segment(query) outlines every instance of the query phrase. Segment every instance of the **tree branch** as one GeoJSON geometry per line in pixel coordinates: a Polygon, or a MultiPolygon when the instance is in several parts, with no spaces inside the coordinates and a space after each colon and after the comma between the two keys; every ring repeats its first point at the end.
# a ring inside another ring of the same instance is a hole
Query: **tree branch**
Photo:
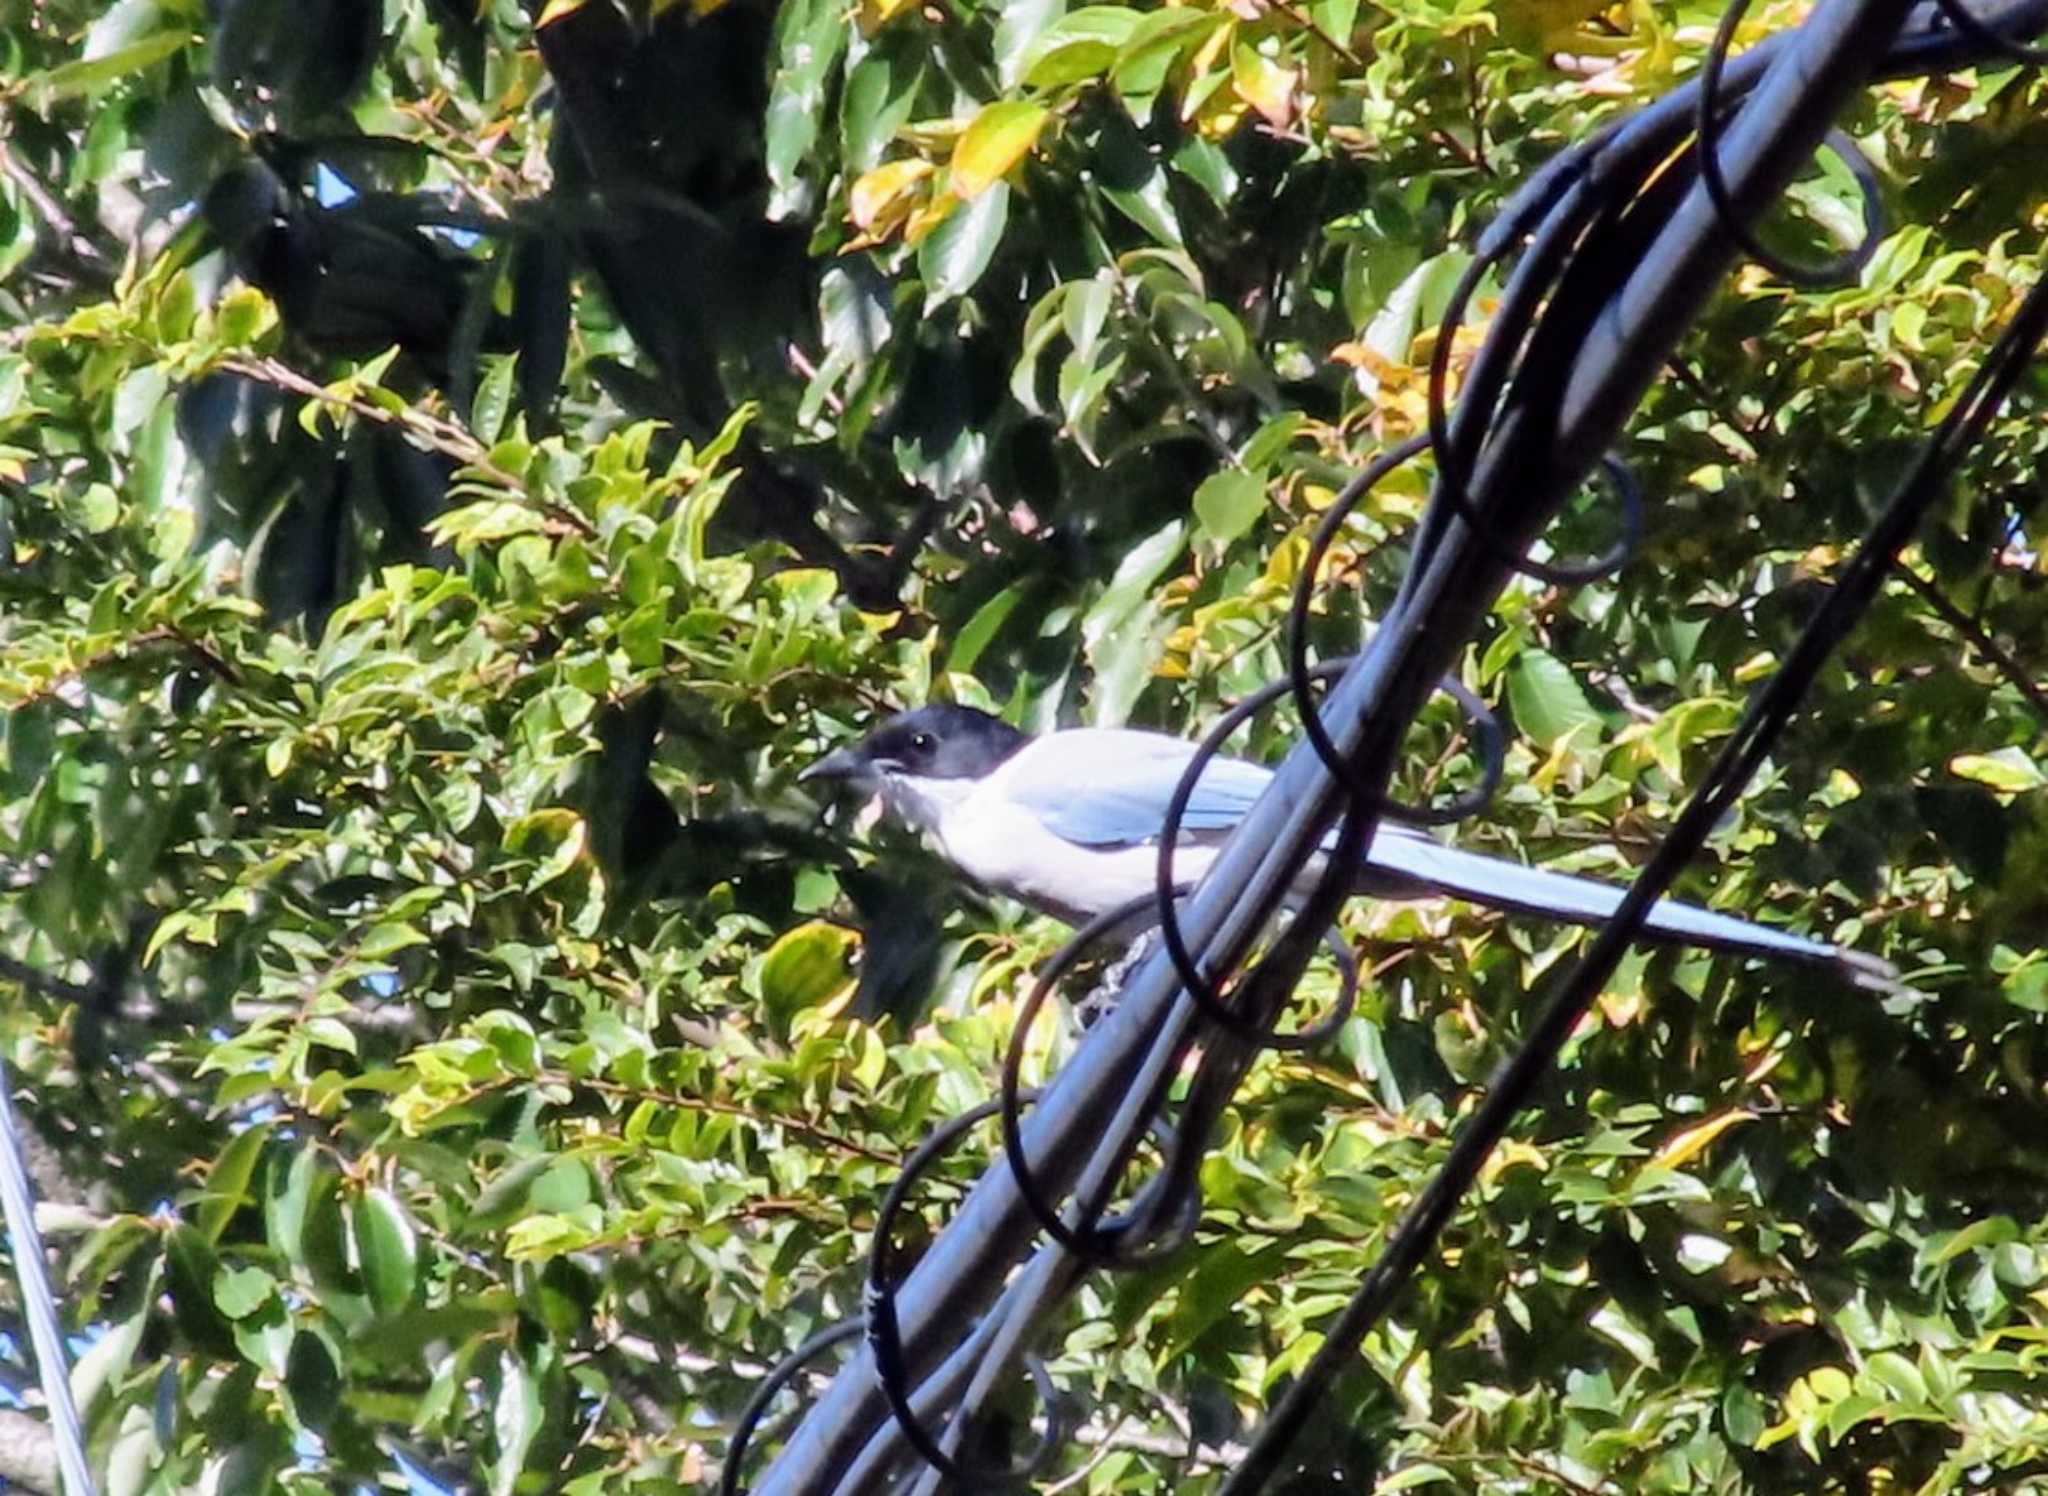
{"type": "Polygon", "coordinates": [[[82,232],[55,195],[10,149],[6,137],[0,134],[0,176],[12,182],[43,223],[47,232],[43,237],[53,253],[63,260],[73,275],[99,292],[113,287],[115,275],[108,252],[82,232]]]}
{"type": "Polygon", "coordinates": [[[0,953],[0,980],[10,981],[32,991],[69,1002],[84,1002],[90,994],[85,986],[51,975],[25,962],[0,953]]]}

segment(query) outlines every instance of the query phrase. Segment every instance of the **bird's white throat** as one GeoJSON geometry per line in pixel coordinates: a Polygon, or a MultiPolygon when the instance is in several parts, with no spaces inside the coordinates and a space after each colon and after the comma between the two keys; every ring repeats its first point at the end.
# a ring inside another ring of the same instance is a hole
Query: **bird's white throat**
{"type": "Polygon", "coordinates": [[[972,779],[926,777],[890,771],[882,776],[882,794],[887,810],[904,825],[921,832],[936,832],[947,812],[962,803],[978,789],[980,781],[972,779]]]}

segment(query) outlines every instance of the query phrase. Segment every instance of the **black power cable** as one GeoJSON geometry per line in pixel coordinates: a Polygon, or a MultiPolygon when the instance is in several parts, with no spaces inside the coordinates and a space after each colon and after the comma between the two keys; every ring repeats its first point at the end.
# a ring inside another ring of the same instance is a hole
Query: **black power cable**
{"type": "Polygon", "coordinates": [[[1894,561],[1929,506],[1940,498],[1955,467],[2010,392],[2048,332],[2048,276],[2035,285],[1882,513],[1776,674],[1756,696],[1697,793],[1692,797],[1564,987],[1542,1013],[1523,1047],[1503,1064],[1434,1177],[1403,1218],[1354,1298],[1325,1330],[1323,1344],[1259,1429],[1249,1450],[1222,1486],[1222,1496],[1253,1496],[1271,1478],[1330,1383],[1340,1374],[1424,1258],[1513,1119],[1548,1073],[1569,1037],[1614,971],[1650,907],[1699,849],[1754,775],[1827,660],[1874,599],[1894,561]]]}
{"type": "MultiPolygon", "coordinates": [[[[1237,725],[1288,691],[1298,700],[1306,737],[1350,797],[1311,910],[1328,910],[1376,815],[1433,823],[1480,809],[1498,781],[1505,742],[1486,708],[1454,681],[1444,683],[1470,717],[1483,766],[1481,784],[1442,808],[1404,808],[1368,791],[1316,713],[1313,686],[1349,662],[1308,663],[1305,624],[1323,561],[1354,507],[1392,468],[1433,448],[1439,498],[1415,535],[1411,571],[1445,540],[1454,517],[1501,563],[1552,585],[1575,585],[1607,575],[1629,557],[1641,528],[1642,496],[1618,461],[1605,460],[1623,503],[1621,543],[1591,563],[1532,563],[1488,524],[1467,484],[1541,313],[1587,235],[1618,214],[1675,148],[1686,117],[1696,122],[1704,188],[1735,241],[1787,280],[1809,285],[1820,271],[1854,273],[1882,233],[1875,173],[1845,137],[1829,137],[1864,189],[1867,242],[1833,267],[1789,267],[1758,247],[1730,205],[1714,148],[1725,54],[1741,12],[1724,23],[1688,106],[1683,89],[1608,127],[1537,172],[1486,232],[1450,300],[1431,360],[1428,431],[1384,453],[1348,484],[1319,526],[1289,611],[1288,678],[1249,697],[1216,725],[1191,761],[1162,830],[1157,891],[1090,923],[1052,958],[1021,1013],[1006,1058],[1002,1094],[950,1122],[917,1152],[885,1203],[870,1264],[865,1316],[812,1338],[770,1375],[734,1432],[721,1491],[735,1496],[740,1458],[770,1400],[812,1357],[866,1329],[877,1384],[909,1443],[934,1469],[959,1481],[1014,1483],[1048,1460],[1062,1430],[1060,1407],[1042,1363],[1026,1358],[1049,1411],[1046,1434],[1026,1464],[997,1471],[966,1470],[916,1414],[896,1310],[888,1226],[916,1175],[971,1125],[1000,1114],[1009,1169],[1028,1212],[1060,1248],[1090,1266],[1141,1267],[1182,1246],[1200,1221],[1196,1172],[1218,1107],[1198,1086],[1179,1131],[1164,1129],[1167,1164],[1119,1216],[1068,1222],[1034,1177],[1022,1142],[1020,1070],[1024,1037],[1040,1007],[1089,942],[1130,925],[1156,922],[1185,992],[1226,1041],[1267,1046],[1312,1042],[1341,1026],[1358,978],[1349,964],[1336,1015],[1306,1033],[1279,1037],[1262,1018],[1284,999],[1262,964],[1232,989],[1251,1000],[1242,1010],[1199,968],[1179,926],[1171,852],[1197,776],[1237,725]],[[1463,386],[1454,427],[1447,394],[1453,337],[1486,274],[1520,244],[1522,253],[1463,386]]],[[[2048,297],[2036,286],[1775,677],[1758,695],[1721,758],[1520,1051],[1502,1066],[1481,1105],[1302,1375],[1276,1405],[1224,1487],[1227,1496],[1249,1496],[1264,1486],[1329,1383],[1422,1261],[1465,1190],[1612,970],[1646,912],[1752,775],[1812,679],[1872,597],[1924,508],[2011,388],[2048,325],[2048,297]]],[[[1971,61],[1969,47],[2031,62],[2041,56],[1961,11],[1962,0],[1935,0],[1963,41],[1923,23],[1898,39],[1881,63],[1890,75],[1971,61]]],[[[1782,38],[1771,38],[1724,67],[1732,89],[1752,89],[1782,38]]],[[[1304,960],[1305,928],[1287,928],[1270,960],[1277,974],[1304,960]]],[[[2035,11],[2009,5],[2006,16],[2026,25],[2035,11]]]]}

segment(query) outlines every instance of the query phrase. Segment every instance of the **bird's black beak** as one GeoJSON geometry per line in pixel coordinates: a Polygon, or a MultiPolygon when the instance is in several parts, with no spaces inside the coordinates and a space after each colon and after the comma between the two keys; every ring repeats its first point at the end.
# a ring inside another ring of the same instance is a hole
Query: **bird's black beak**
{"type": "Polygon", "coordinates": [[[852,780],[868,776],[872,771],[869,760],[855,748],[841,748],[814,762],[802,770],[796,778],[799,784],[820,780],[852,780]]]}

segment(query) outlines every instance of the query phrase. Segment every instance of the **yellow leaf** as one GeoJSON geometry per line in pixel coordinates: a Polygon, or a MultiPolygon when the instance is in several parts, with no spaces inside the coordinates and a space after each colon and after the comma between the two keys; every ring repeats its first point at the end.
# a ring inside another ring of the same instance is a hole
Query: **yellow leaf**
{"type": "Polygon", "coordinates": [[[965,126],[960,120],[950,117],[910,121],[897,129],[896,138],[909,146],[935,154],[952,146],[963,132],[965,126]]]}
{"type": "Polygon", "coordinates": [[[946,219],[959,204],[959,198],[948,188],[937,193],[930,202],[910,217],[903,230],[903,240],[906,246],[914,248],[946,219]]]}
{"type": "Polygon", "coordinates": [[[970,200],[1002,178],[1031,151],[1049,116],[1049,111],[1041,105],[1022,100],[999,100],[983,107],[959,138],[952,155],[952,190],[962,201],[970,200]]]}
{"type": "Polygon", "coordinates": [[[882,27],[899,15],[912,8],[916,0],[859,0],[855,14],[856,23],[863,36],[871,37],[882,27]]]}
{"type": "Polygon", "coordinates": [[[1241,39],[1231,46],[1232,90],[1277,130],[1285,129],[1294,121],[1298,73],[1273,62],[1241,39]]]}
{"type": "Polygon", "coordinates": [[[1189,64],[1190,77],[1198,77],[1208,72],[1223,54],[1225,48],[1231,45],[1235,38],[1235,23],[1217,28],[1198,48],[1191,58],[1189,64]]]}
{"type": "Polygon", "coordinates": [[[1670,1170],[1679,1169],[1702,1153],[1720,1135],[1736,1126],[1754,1120],[1754,1114],[1744,1108],[1734,1108],[1701,1121],[1678,1132],[1649,1160],[1649,1166],[1670,1170]]]}
{"type": "Polygon", "coordinates": [[[1490,1185],[1509,1169],[1519,1166],[1530,1168],[1540,1173],[1547,1170],[1547,1160],[1541,1150],[1524,1142],[1508,1140],[1498,1146],[1483,1165],[1480,1177],[1482,1184],[1490,1185]]]}
{"type": "MultiPolygon", "coordinates": [[[[1231,103],[1217,102],[1204,109],[1196,121],[1196,128],[1203,139],[1214,142],[1228,139],[1237,129],[1249,111],[1241,102],[1231,103]]],[[[1219,94],[1216,99],[1222,100],[1224,96],[1219,94]]]]}
{"type": "Polygon", "coordinates": [[[1602,1013],[1610,1026],[1618,1028],[1626,1027],[1635,1022],[1648,1011],[1648,1004],[1642,992],[1623,993],[1610,990],[1602,993],[1598,1001],[1602,1013]]]}
{"type": "Polygon", "coordinates": [[[932,163],[915,158],[886,162],[870,170],[857,179],[849,191],[849,217],[861,230],[880,233],[908,215],[916,187],[935,172],[932,163]]]}
{"type": "Polygon", "coordinates": [[[2048,782],[2048,777],[2028,755],[2016,747],[2007,747],[1990,754],[1960,754],[1949,760],[1948,769],[1951,774],[1986,785],[1995,790],[2011,793],[2019,793],[2039,788],[2048,782]]]}
{"type": "Polygon", "coordinates": [[[586,4],[588,0],[549,0],[547,4],[535,22],[535,30],[541,29],[578,11],[586,4]]]}

